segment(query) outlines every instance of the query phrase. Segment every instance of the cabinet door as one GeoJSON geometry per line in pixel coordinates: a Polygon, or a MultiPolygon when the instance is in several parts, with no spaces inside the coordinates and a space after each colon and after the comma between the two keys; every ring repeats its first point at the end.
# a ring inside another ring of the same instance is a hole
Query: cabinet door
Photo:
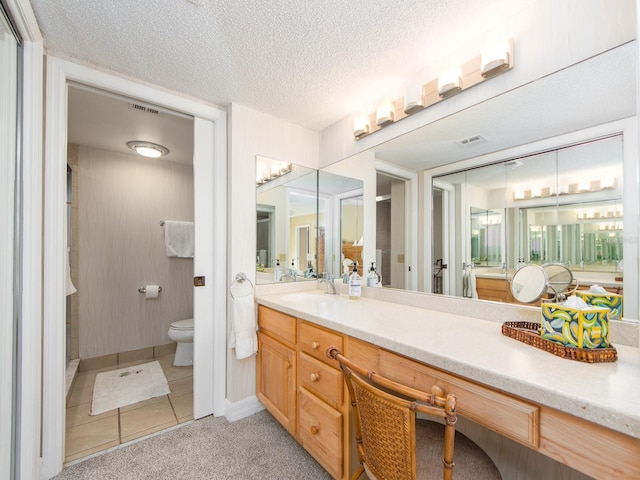
{"type": "Polygon", "coordinates": [[[295,351],[289,348],[266,335],[259,332],[258,336],[259,344],[257,360],[257,396],[266,408],[283,426],[290,434],[295,435],[296,390],[295,383],[296,374],[295,351]]]}

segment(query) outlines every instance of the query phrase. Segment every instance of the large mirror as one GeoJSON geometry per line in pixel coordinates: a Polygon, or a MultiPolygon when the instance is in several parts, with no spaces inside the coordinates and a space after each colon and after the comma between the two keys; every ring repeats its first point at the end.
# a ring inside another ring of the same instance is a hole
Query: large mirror
{"type": "MultiPolygon", "coordinates": [[[[364,190],[375,187],[375,172],[388,171],[390,165],[415,174],[420,180],[417,194],[407,195],[405,229],[416,228],[419,234],[407,235],[407,251],[414,250],[419,261],[405,266],[405,275],[415,263],[419,269],[416,281],[403,287],[424,292],[463,295],[465,268],[476,274],[481,270],[502,282],[499,295],[487,296],[488,300],[505,301],[503,293],[508,275],[525,265],[563,262],[583,285],[604,284],[614,292],[638,289],[638,268],[633,259],[637,254],[638,207],[637,194],[637,159],[631,153],[637,151],[637,135],[634,124],[626,119],[635,118],[636,72],[637,55],[635,42],[631,42],[459,112],[455,113],[325,168],[365,179],[364,190]],[[356,159],[367,153],[374,159],[366,168],[356,159]],[[455,141],[478,136],[480,142],[463,146],[455,141]]],[[[376,251],[376,209],[364,196],[364,225],[375,225],[373,235],[365,235],[365,249],[376,251]]],[[[629,305],[625,305],[625,316],[638,319],[638,302],[630,297],[629,305]]]]}
{"type": "Polygon", "coordinates": [[[281,282],[313,280],[317,277],[318,196],[318,183],[317,170],[293,164],[287,164],[261,156],[256,156],[256,189],[257,217],[256,256],[256,280],[258,284],[281,282]]]}
{"type": "Polygon", "coordinates": [[[515,272],[526,265],[562,264],[568,267],[583,289],[598,285],[615,294],[623,294],[623,139],[620,134],[532,155],[509,159],[495,164],[433,178],[434,194],[439,198],[448,198],[448,202],[438,202],[444,209],[433,224],[433,237],[444,236],[464,239],[452,246],[451,258],[459,258],[462,262],[461,267],[435,272],[443,276],[443,293],[480,299],[510,302],[510,282],[515,272]],[[476,279],[469,284],[464,281],[470,274],[476,279]],[[461,218],[460,222],[447,221],[453,218],[461,218]]]}
{"type": "Polygon", "coordinates": [[[349,177],[320,170],[318,180],[319,214],[318,265],[322,267],[320,272],[328,272],[339,278],[353,262],[358,262],[358,269],[362,274],[364,233],[364,222],[363,181],[349,177]]]}

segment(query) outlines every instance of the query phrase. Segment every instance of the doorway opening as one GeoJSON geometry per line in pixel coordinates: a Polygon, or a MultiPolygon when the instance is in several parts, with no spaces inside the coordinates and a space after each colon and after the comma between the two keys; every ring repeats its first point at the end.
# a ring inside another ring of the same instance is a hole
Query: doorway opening
{"type": "Polygon", "coordinates": [[[66,292],[68,325],[67,350],[78,372],[67,395],[65,461],[69,462],[96,452],[193,419],[193,366],[174,367],[173,360],[176,344],[166,335],[173,322],[194,317],[193,304],[193,259],[169,257],[165,251],[163,225],[165,219],[193,222],[194,208],[193,148],[193,118],[135,100],[70,83],[68,90],[68,209],[67,240],[73,290],[66,292]],[[107,370],[125,369],[156,361],[161,365],[171,393],[128,405],[115,400],[120,407],[99,415],[92,415],[91,400],[97,375],[107,370]],[[147,158],[138,155],[126,146],[129,140],[142,140],[166,146],[170,153],[160,158],[147,158]],[[156,298],[147,299],[138,290],[148,284],[158,284],[163,288],[156,298]]]}

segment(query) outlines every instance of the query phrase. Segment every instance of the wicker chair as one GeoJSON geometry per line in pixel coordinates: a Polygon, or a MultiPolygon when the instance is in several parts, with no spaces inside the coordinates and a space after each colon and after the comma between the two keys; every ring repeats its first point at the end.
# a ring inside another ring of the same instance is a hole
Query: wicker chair
{"type": "MultiPolygon", "coordinates": [[[[453,457],[456,420],[456,398],[451,393],[445,396],[439,387],[433,386],[431,395],[388,379],[374,372],[368,372],[343,356],[337,348],[331,346],[327,351],[327,356],[338,361],[344,373],[353,409],[357,447],[360,466],[351,479],[359,479],[365,471],[369,480],[453,479],[453,457]],[[415,418],[418,412],[443,418],[444,424],[415,418]],[[433,447],[444,444],[443,450],[433,447]]],[[[501,479],[499,472],[489,457],[475,444],[458,432],[457,445],[456,479],[501,479]]]]}

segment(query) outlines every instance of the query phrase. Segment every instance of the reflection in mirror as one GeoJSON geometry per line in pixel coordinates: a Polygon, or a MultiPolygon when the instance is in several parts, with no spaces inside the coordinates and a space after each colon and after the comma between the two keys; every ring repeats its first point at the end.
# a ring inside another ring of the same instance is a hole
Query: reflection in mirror
{"type": "Polygon", "coordinates": [[[362,252],[364,224],[364,211],[362,199],[363,181],[324,171],[318,171],[318,264],[319,272],[330,272],[338,278],[343,274],[343,262],[347,260],[354,261],[358,259],[360,266],[362,262],[362,252]]]}
{"type": "Polygon", "coordinates": [[[568,268],[583,289],[598,284],[613,293],[622,294],[623,288],[621,267],[624,259],[623,214],[623,155],[621,134],[460,172],[433,178],[433,204],[438,213],[434,215],[434,258],[441,259],[443,264],[460,265],[460,271],[450,268],[446,271],[434,265],[434,278],[439,275],[439,282],[433,282],[443,293],[499,301],[513,301],[508,282],[524,265],[562,264],[568,268]],[[453,277],[453,281],[447,281],[446,275],[453,277]]]}
{"type": "Polygon", "coordinates": [[[354,263],[357,264],[357,271],[362,277],[363,273],[362,246],[363,248],[363,195],[358,195],[354,197],[342,198],[340,211],[341,213],[341,231],[340,235],[341,239],[341,262],[343,268],[342,273],[344,274],[352,271],[354,263]]]}
{"type": "Polygon", "coordinates": [[[471,224],[470,228],[471,236],[471,261],[474,267],[483,266],[502,266],[503,260],[503,253],[504,235],[502,217],[502,212],[499,210],[489,210],[481,208],[471,207],[471,224]]]}
{"type": "Polygon", "coordinates": [[[316,272],[317,202],[317,170],[293,164],[286,164],[264,157],[256,156],[257,189],[256,204],[257,202],[256,275],[257,283],[262,284],[283,281],[315,280],[316,272]],[[276,275],[274,270],[279,264],[283,275],[276,275]]]}

